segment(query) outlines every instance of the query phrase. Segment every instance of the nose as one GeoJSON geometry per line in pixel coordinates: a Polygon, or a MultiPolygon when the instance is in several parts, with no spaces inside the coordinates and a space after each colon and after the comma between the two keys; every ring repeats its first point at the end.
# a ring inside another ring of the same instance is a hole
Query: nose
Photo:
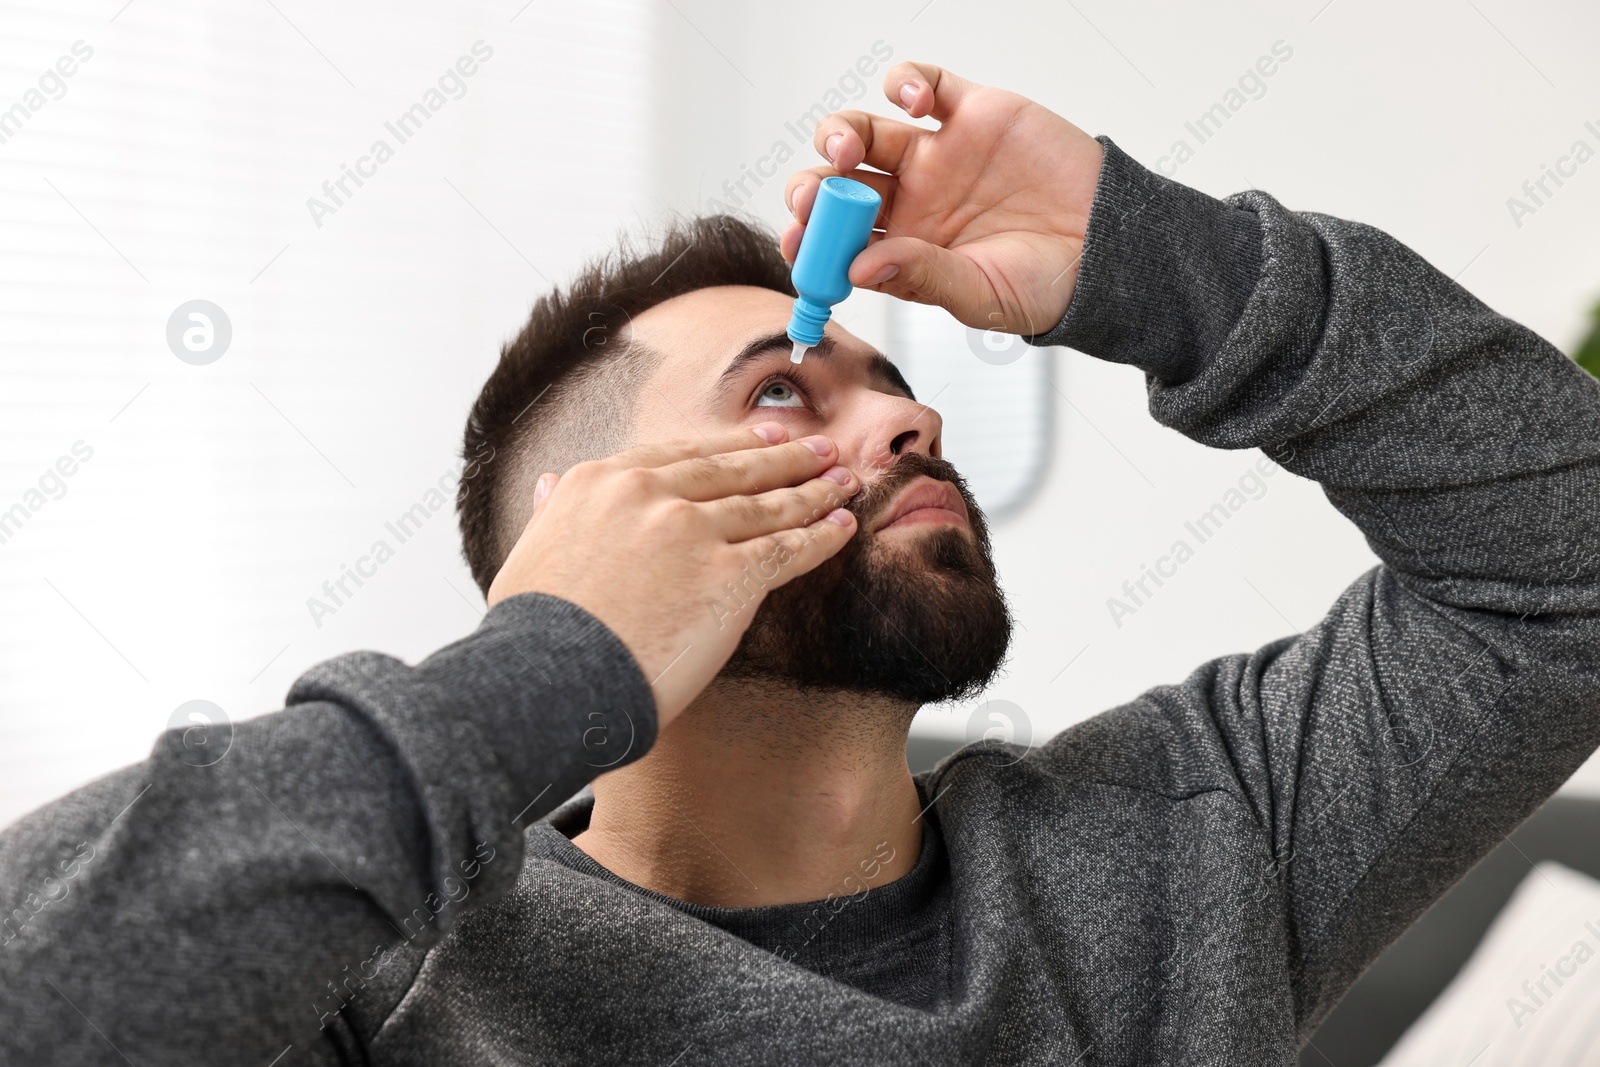
{"type": "Polygon", "coordinates": [[[869,411],[864,412],[865,431],[860,454],[861,474],[864,478],[894,465],[901,456],[908,452],[920,452],[937,457],[942,454],[942,419],[937,411],[925,404],[892,394],[876,394],[869,411]]]}

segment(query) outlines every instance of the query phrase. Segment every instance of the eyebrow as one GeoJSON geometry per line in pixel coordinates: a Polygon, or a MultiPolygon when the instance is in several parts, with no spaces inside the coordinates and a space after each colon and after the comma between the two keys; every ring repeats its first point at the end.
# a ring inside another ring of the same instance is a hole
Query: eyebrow
{"type": "MultiPolygon", "coordinates": [[[[784,331],[754,338],[740,350],[719,376],[717,385],[719,389],[749,361],[770,357],[774,353],[790,354],[793,343],[784,331]]],[[[915,400],[915,395],[899,369],[882,352],[872,351],[868,357],[868,375],[879,383],[905,395],[909,399],[915,400]]],[[[819,343],[808,350],[807,356],[828,358],[835,355],[838,347],[833,337],[825,335],[819,343]]]]}

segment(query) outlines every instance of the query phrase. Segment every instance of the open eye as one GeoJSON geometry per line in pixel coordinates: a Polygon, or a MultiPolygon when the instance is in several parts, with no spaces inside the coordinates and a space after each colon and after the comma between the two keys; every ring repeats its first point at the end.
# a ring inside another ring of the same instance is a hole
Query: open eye
{"type": "Polygon", "coordinates": [[[783,407],[805,407],[804,401],[791,383],[784,379],[778,378],[770,381],[763,387],[756,401],[756,406],[783,407]]]}

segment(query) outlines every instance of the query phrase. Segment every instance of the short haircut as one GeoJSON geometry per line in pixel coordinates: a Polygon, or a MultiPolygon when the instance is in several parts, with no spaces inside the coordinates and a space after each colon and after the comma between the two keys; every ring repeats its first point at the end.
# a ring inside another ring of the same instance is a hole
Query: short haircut
{"type": "Polygon", "coordinates": [[[651,366],[646,349],[626,333],[632,318],[649,308],[693,290],[726,285],[757,286],[796,296],[775,233],[735,215],[715,214],[671,220],[656,239],[640,241],[623,233],[610,251],[583,266],[570,284],[539,297],[517,339],[502,347],[500,358],[471,409],[465,428],[462,478],[456,495],[465,557],[476,583],[485,594],[532,513],[532,487],[543,472],[563,473],[582,461],[604,457],[631,445],[628,431],[642,381],[651,366]]]}

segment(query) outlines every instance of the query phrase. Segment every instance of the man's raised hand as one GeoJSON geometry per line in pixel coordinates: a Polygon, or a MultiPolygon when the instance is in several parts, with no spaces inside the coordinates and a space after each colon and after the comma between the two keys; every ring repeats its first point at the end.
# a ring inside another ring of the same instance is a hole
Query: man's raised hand
{"type": "Polygon", "coordinates": [[[799,172],[790,178],[784,195],[796,219],[782,235],[782,254],[792,262],[822,178],[839,173],[873,187],[884,198],[875,233],[848,270],[852,284],[913,301],[942,306],[965,325],[1020,334],[1045,333],[1061,319],[1072,297],[1103,153],[1100,143],[1070,122],[1020,95],[968,81],[936,66],[903,61],[888,72],[883,85],[888,100],[914,118],[929,116],[941,123],[937,131],[856,110],[838,111],[817,124],[813,147],[833,164],[799,172]],[[886,282],[877,279],[892,267],[896,271],[886,282]]]}

